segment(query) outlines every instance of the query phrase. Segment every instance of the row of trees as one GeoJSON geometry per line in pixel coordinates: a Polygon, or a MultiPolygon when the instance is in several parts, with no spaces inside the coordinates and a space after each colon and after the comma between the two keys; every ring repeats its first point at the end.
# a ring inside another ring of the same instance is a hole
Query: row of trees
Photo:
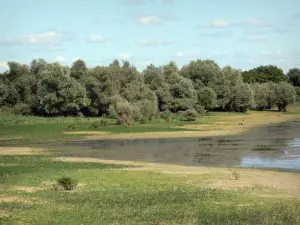
{"type": "Polygon", "coordinates": [[[82,114],[88,116],[101,116],[105,115],[117,118],[120,123],[127,124],[135,120],[147,121],[159,112],[164,113],[174,113],[183,112],[187,115],[203,114],[206,110],[220,110],[244,112],[251,108],[260,110],[269,109],[276,105],[279,111],[285,111],[287,105],[295,102],[296,94],[293,84],[299,92],[300,80],[300,69],[291,69],[286,76],[280,68],[273,66],[262,66],[245,72],[228,66],[221,68],[213,60],[199,60],[193,61],[179,69],[173,61],[163,66],[150,65],[141,73],[126,60],[121,64],[116,59],[109,66],[98,66],[89,69],[83,60],[76,60],[70,68],[58,63],[48,63],[42,59],[31,61],[30,66],[14,62],[8,62],[9,70],[0,75],[0,107],[12,109],[16,113],[31,115],[53,116],[82,114]]]}

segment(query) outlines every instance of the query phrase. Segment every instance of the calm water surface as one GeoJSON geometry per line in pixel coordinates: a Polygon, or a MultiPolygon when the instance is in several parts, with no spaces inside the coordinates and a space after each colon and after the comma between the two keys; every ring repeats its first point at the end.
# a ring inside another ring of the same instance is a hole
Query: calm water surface
{"type": "Polygon", "coordinates": [[[258,129],[254,129],[244,134],[234,136],[187,138],[182,138],[126,140],[108,140],[86,141],[62,143],[50,146],[60,150],[62,156],[90,157],[94,157],[106,159],[123,160],[129,160],[149,162],[164,163],[193,166],[243,167],[274,168],[300,170],[300,123],[289,121],[286,126],[282,124],[272,124],[258,129]]]}

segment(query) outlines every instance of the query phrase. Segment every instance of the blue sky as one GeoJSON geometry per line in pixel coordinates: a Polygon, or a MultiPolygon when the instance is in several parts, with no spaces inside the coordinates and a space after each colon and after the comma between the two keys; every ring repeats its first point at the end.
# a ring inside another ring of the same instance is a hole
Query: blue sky
{"type": "Polygon", "coordinates": [[[173,60],[180,66],[185,64],[194,59],[213,59],[222,67],[228,65],[243,69],[251,68],[264,64],[271,64],[279,66],[285,70],[295,67],[300,67],[300,0],[194,0],[89,0],[85,1],[57,0],[48,1],[36,0],[0,0],[0,26],[1,30],[0,41],[0,72],[7,69],[6,61],[16,61],[29,64],[32,59],[41,57],[50,62],[57,61],[70,66],[75,59],[81,58],[91,67],[97,65],[107,65],[115,58],[128,60],[140,70],[150,63],[161,65],[173,60]]]}

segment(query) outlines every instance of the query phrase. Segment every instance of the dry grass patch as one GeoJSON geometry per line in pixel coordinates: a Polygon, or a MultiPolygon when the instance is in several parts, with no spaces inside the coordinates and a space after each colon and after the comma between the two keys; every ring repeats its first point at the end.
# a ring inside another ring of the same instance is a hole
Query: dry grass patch
{"type": "Polygon", "coordinates": [[[214,202],[214,204],[218,205],[233,206],[238,206],[243,207],[252,206],[255,204],[246,203],[242,203],[228,202],[214,202]]]}
{"type": "Polygon", "coordinates": [[[9,214],[6,210],[2,209],[0,209],[0,218],[8,217],[9,215],[9,214]]]}
{"type": "Polygon", "coordinates": [[[15,186],[11,187],[11,190],[19,191],[30,192],[34,192],[42,190],[43,190],[47,189],[43,187],[38,187],[22,186],[15,186]]]}
{"type": "Polygon", "coordinates": [[[22,203],[31,204],[41,203],[41,200],[40,199],[31,197],[32,198],[27,198],[19,196],[0,196],[0,203],[5,203],[18,202],[22,203]]]}
{"type": "MultiPolygon", "coordinates": [[[[13,163],[0,163],[0,167],[5,167],[16,166],[19,164],[13,163]]],[[[0,155],[1,155],[1,154],[0,153],[0,155]]]]}
{"type": "Polygon", "coordinates": [[[46,151],[44,149],[40,149],[27,147],[0,147],[0,155],[33,155],[42,154],[46,154],[46,151]]]}

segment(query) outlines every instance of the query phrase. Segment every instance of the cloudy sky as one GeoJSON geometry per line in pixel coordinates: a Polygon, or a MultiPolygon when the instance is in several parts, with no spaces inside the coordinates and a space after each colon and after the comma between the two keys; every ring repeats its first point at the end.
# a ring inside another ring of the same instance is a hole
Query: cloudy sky
{"type": "Polygon", "coordinates": [[[247,69],[263,64],[272,64],[282,67],[285,71],[293,67],[300,67],[300,0],[294,0],[88,0],[84,1],[58,0],[47,1],[43,0],[0,0],[0,26],[1,30],[0,41],[0,70],[7,70],[7,61],[16,61],[29,64],[32,59],[41,57],[49,61],[58,61],[64,64],[71,65],[76,58],[83,58],[89,66],[108,64],[115,58],[128,60],[140,70],[150,63],[161,65],[173,60],[180,66],[193,59],[213,59],[222,67],[228,64],[238,68],[247,69]]]}

